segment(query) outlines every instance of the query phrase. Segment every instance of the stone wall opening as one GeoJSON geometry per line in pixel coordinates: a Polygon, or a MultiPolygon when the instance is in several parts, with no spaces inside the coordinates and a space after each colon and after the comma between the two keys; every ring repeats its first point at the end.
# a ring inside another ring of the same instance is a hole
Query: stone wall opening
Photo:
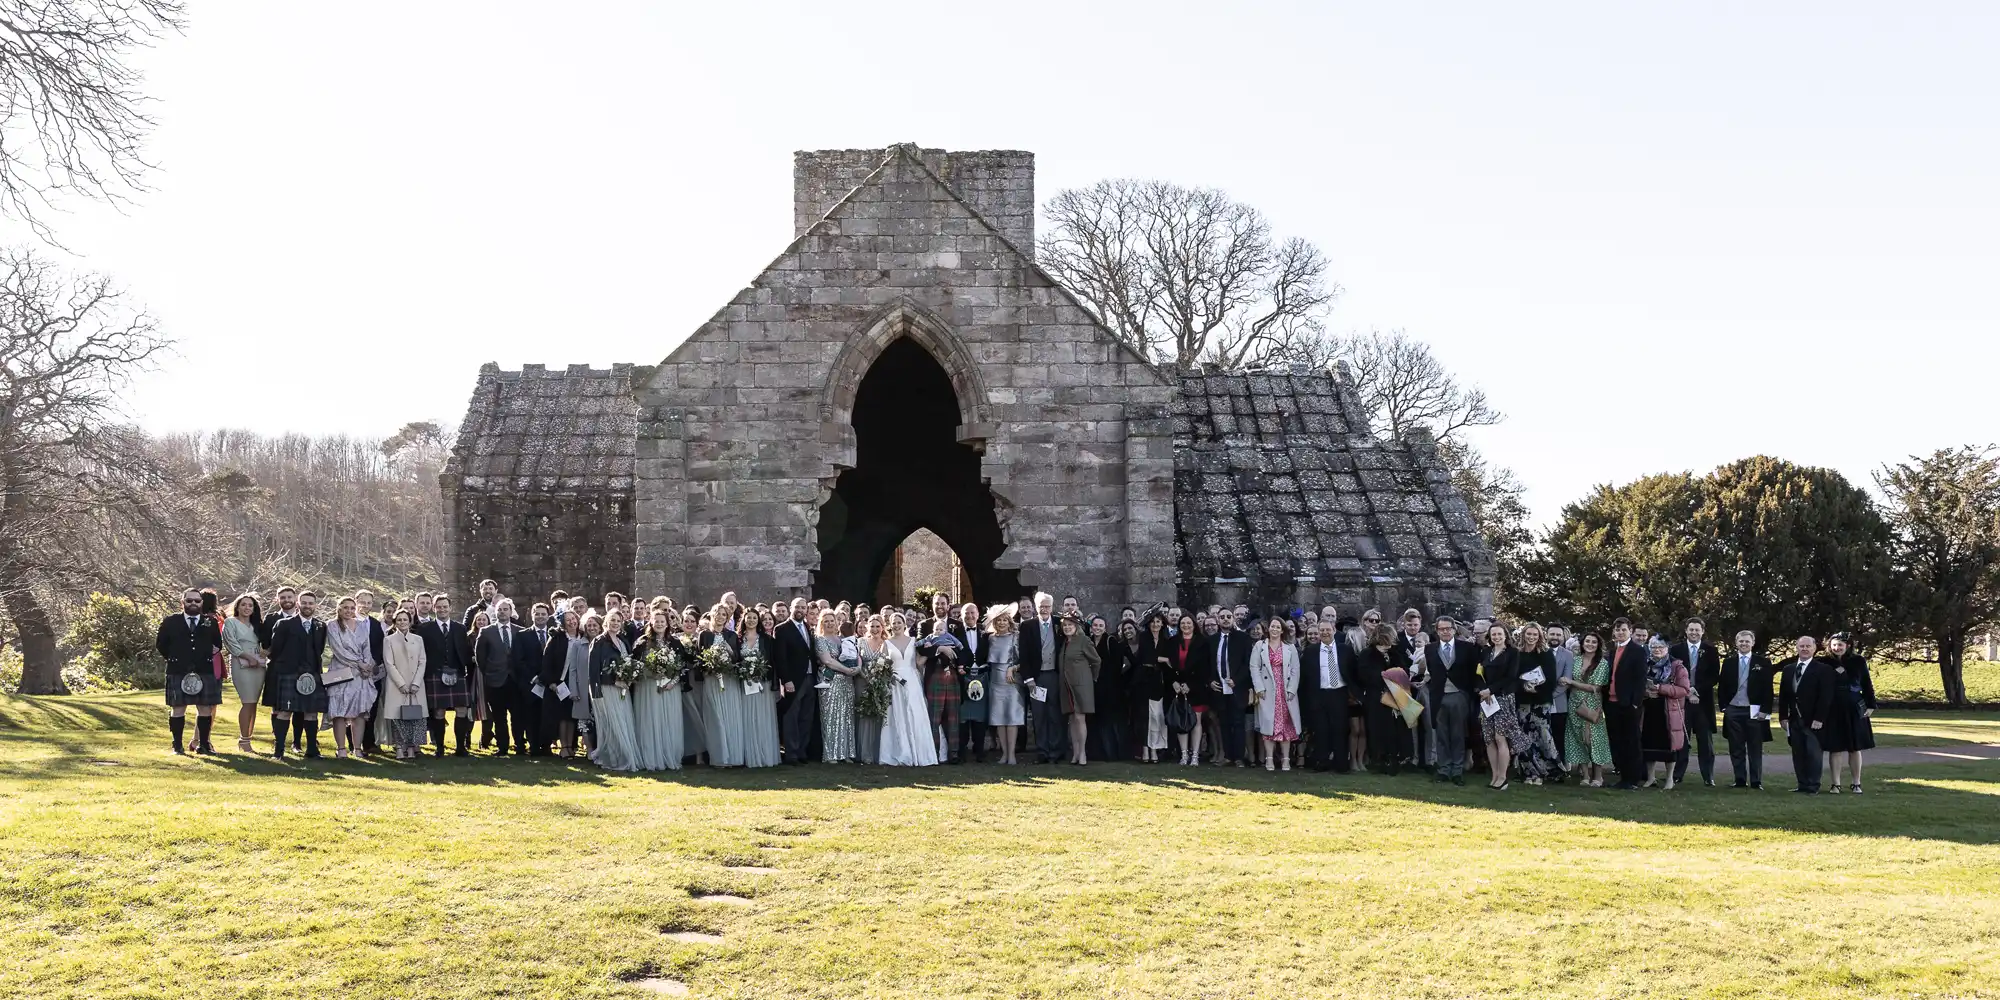
{"type": "Polygon", "coordinates": [[[903,540],[921,529],[929,529],[958,555],[973,598],[983,603],[1015,597],[1020,589],[1017,572],[994,567],[1004,547],[992,493],[981,478],[979,453],[957,439],[962,410],[948,374],[935,357],[915,340],[900,336],[880,352],[857,388],[851,416],[855,435],[855,466],[841,472],[818,520],[820,566],[814,575],[812,593],[833,600],[872,601],[903,540]]]}

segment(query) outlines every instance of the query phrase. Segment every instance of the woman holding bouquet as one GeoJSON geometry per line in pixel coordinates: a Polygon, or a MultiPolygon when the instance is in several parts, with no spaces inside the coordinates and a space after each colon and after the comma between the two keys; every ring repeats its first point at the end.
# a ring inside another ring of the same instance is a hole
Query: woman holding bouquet
{"type": "Polygon", "coordinates": [[[889,711],[884,720],[881,739],[881,764],[895,766],[930,766],[938,763],[921,673],[915,663],[915,641],[907,633],[907,619],[900,611],[889,614],[886,650],[893,660],[893,683],[889,711]]]}
{"type": "Polygon", "coordinates": [[[740,657],[741,639],[729,625],[731,612],[728,605],[719,603],[711,609],[705,626],[698,634],[699,657],[695,664],[704,724],[704,741],[710,765],[720,767],[742,766],[744,762],[744,703],[733,668],[740,657]]]}
{"type": "Polygon", "coordinates": [[[882,714],[873,714],[867,710],[866,688],[872,684],[876,672],[869,666],[887,653],[887,635],[882,615],[870,613],[861,620],[860,638],[856,641],[858,673],[855,680],[856,710],[856,759],[858,763],[871,764],[880,762],[880,740],[883,722],[882,714]]]}
{"type": "Polygon", "coordinates": [[[773,767],[783,762],[777,707],[776,682],[771,669],[776,646],[775,636],[776,622],[772,612],[767,609],[753,612],[754,631],[745,637],[742,646],[742,683],[738,686],[743,698],[744,728],[744,764],[748,767],[773,767]]]}
{"type": "Polygon", "coordinates": [[[637,683],[633,698],[635,729],[640,767],[647,770],[680,769],[683,755],[682,664],[678,645],[672,633],[673,616],[665,607],[651,611],[648,628],[633,648],[634,659],[642,665],[646,676],[637,683]]]}
{"type": "Polygon", "coordinates": [[[599,736],[591,760],[608,771],[632,771],[638,769],[638,754],[634,715],[628,673],[629,651],[618,633],[623,624],[621,615],[614,612],[609,626],[596,612],[586,615],[582,621],[582,632],[590,644],[590,698],[594,728],[599,736]]]}
{"type": "Polygon", "coordinates": [[[854,677],[860,669],[853,640],[841,637],[840,612],[830,608],[818,614],[814,653],[827,685],[820,700],[822,732],[823,760],[830,763],[852,761],[856,755],[856,725],[854,677]]]}

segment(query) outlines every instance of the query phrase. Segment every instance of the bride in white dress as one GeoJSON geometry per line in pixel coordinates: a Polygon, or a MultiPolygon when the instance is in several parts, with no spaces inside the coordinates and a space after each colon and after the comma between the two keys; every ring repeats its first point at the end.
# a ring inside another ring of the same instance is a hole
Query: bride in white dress
{"type": "Polygon", "coordinates": [[[929,766],[938,764],[938,760],[921,673],[914,664],[914,640],[907,634],[907,621],[901,613],[890,615],[888,626],[889,637],[885,647],[893,661],[893,675],[897,682],[892,688],[890,708],[884,721],[880,741],[880,764],[895,766],[929,766]]]}

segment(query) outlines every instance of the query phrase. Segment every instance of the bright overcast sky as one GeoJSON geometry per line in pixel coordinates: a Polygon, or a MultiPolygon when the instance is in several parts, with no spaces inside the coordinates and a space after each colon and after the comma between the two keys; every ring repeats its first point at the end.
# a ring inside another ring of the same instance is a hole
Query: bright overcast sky
{"type": "Polygon", "coordinates": [[[1345,292],[1331,318],[1336,330],[1402,328],[1423,339],[1509,415],[1477,442],[1525,480],[1538,521],[1597,483],[1710,466],[1759,452],[1835,467],[1856,479],[1911,452],[1994,439],[2000,367],[2000,7],[1983,4],[1104,4],[745,4],[261,3],[193,0],[190,31],[146,57],[157,105],[157,188],[123,215],[81,208],[56,223],[84,264],[125,282],[180,341],[180,358],[136,388],[131,411],[150,427],[387,433],[409,419],[459,420],[479,364],[657,362],[790,241],[791,151],[889,144],[1034,150],[1041,196],[1113,175],[1221,187],[1324,249],[1345,292]]]}

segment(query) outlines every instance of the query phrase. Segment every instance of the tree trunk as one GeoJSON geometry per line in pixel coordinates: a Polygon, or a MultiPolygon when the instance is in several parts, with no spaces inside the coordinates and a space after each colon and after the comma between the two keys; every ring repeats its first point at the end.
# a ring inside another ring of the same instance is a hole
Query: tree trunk
{"type": "Polygon", "coordinates": [[[1963,677],[1963,652],[1965,641],[1964,635],[1938,635],[1938,662],[1946,703],[1953,707],[1965,707],[1967,699],[1963,677]]]}
{"type": "Polygon", "coordinates": [[[26,695],[58,695],[70,693],[62,679],[54,627],[47,612],[33,594],[24,587],[18,587],[10,590],[4,602],[18,635],[23,655],[23,670],[19,693],[26,695]]]}

